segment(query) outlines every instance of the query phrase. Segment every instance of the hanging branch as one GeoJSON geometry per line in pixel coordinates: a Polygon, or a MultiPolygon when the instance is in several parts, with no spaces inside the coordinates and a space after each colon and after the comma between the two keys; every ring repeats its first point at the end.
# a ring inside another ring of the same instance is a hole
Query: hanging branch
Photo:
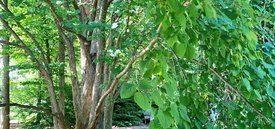
{"type": "MultiPolygon", "coordinates": [[[[272,121],[262,113],[261,112],[261,111],[255,108],[244,96],[227,81],[219,74],[213,69],[209,67],[207,68],[216,75],[221,81],[225,83],[226,87],[227,86],[240,97],[243,102],[252,109],[260,116],[264,119],[269,123],[272,123],[272,121]]],[[[196,60],[194,60],[192,61],[200,65],[206,65],[196,60]]]]}
{"type": "MultiPolygon", "coordinates": [[[[133,64],[134,63],[140,58],[153,48],[153,47],[157,42],[159,38],[159,36],[158,36],[150,42],[146,48],[141,51],[141,52],[136,55],[131,59],[123,70],[117,75],[116,76],[113,81],[110,81],[108,85],[110,85],[108,89],[101,97],[96,107],[96,114],[95,119],[91,122],[93,123],[89,124],[88,129],[94,129],[96,125],[98,119],[102,108],[102,106],[106,98],[109,94],[113,92],[113,91],[117,85],[120,79],[126,74],[133,64]]],[[[161,24],[160,24],[157,30],[157,33],[159,33],[161,26],[161,24]]]]}

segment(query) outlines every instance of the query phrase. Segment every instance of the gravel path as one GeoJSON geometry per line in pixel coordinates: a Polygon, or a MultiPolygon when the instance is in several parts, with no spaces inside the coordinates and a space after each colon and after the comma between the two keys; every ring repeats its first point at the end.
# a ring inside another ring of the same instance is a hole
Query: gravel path
{"type": "Polygon", "coordinates": [[[150,128],[146,125],[142,125],[144,126],[139,126],[125,127],[121,127],[113,126],[112,129],[148,129],[150,128]]]}

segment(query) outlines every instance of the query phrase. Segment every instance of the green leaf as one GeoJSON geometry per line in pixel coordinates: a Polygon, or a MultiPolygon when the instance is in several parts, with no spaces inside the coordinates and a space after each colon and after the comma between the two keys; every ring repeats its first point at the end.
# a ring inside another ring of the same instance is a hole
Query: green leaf
{"type": "Polygon", "coordinates": [[[144,94],[143,96],[141,92],[137,92],[136,94],[135,92],[134,99],[135,103],[136,102],[138,106],[142,108],[144,110],[150,109],[151,107],[151,105],[147,96],[147,95],[144,94]]]}
{"type": "Polygon", "coordinates": [[[232,20],[235,20],[238,16],[237,11],[234,9],[227,9],[229,8],[225,9],[222,10],[224,14],[232,20]]]}
{"type": "Polygon", "coordinates": [[[180,23],[181,27],[181,29],[185,30],[186,26],[186,19],[184,13],[179,13],[175,14],[175,16],[176,20],[180,23]]]}
{"type": "Polygon", "coordinates": [[[159,90],[155,90],[152,94],[152,98],[153,100],[156,104],[157,105],[161,108],[163,108],[163,99],[162,101],[161,96],[159,90]]]}
{"type": "Polygon", "coordinates": [[[257,41],[257,37],[255,33],[253,31],[249,30],[245,31],[244,32],[244,33],[248,40],[253,41],[257,41]]]}
{"type": "Polygon", "coordinates": [[[180,114],[183,119],[188,122],[191,123],[191,121],[187,113],[187,109],[184,105],[180,105],[179,108],[180,114]]]}
{"type": "Polygon", "coordinates": [[[16,16],[13,18],[17,21],[19,21],[25,19],[25,15],[24,14],[20,14],[16,16]]]}
{"type": "Polygon", "coordinates": [[[261,99],[262,101],[262,97],[259,91],[260,90],[254,90],[254,92],[260,101],[261,99]]]}
{"type": "Polygon", "coordinates": [[[160,129],[161,127],[161,125],[160,124],[155,121],[157,120],[152,120],[154,121],[150,121],[150,123],[149,128],[152,129],[160,129]]]}
{"type": "Polygon", "coordinates": [[[188,44],[186,49],[185,56],[188,60],[191,60],[195,58],[195,53],[196,51],[193,45],[189,44],[188,44]]]}
{"type": "Polygon", "coordinates": [[[170,24],[169,20],[167,16],[165,16],[162,22],[162,31],[164,32],[169,28],[170,24]]]}
{"type": "Polygon", "coordinates": [[[273,89],[271,85],[268,85],[266,89],[267,90],[267,94],[274,99],[275,99],[275,91],[274,93],[273,89]]]}
{"type": "Polygon", "coordinates": [[[189,123],[188,123],[185,121],[183,121],[185,129],[190,129],[190,127],[189,123]]]}
{"type": "Polygon", "coordinates": [[[192,29],[187,29],[186,31],[188,35],[190,38],[190,42],[193,43],[197,44],[198,40],[198,36],[196,32],[192,29]]]}
{"type": "Polygon", "coordinates": [[[262,79],[263,79],[266,74],[264,70],[259,66],[258,68],[257,66],[256,72],[258,76],[262,79]]]}
{"type": "Polygon", "coordinates": [[[170,107],[171,109],[171,111],[170,112],[176,123],[177,124],[178,124],[180,120],[179,115],[178,107],[176,103],[171,103],[170,107]]]}
{"type": "Polygon", "coordinates": [[[167,40],[167,44],[169,47],[173,47],[174,45],[177,41],[177,36],[174,36],[172,37],[167,40]]]}
{"type": "Polygon", "coordinates": [[[0,12],[0,18],[5,19],[7,19],[13,16],[11,13],[7,12],[0,12]]]}
{"type": "Polygon", "coordinates": [[[251,30],[247,29],[249,28],[243,27],[242,31],[244,35],[245,35],[249,42],[248,43],[248,47],[251,49],[255,50],[256,48],[256,42],[258,41],[257,38],[256,34],[251,30]]]}
{"type": "Polygon", "coordinates": [[[174,47],[173,48],[175,52],[178,57],[183,58],[185,54],[187,45],[184,43],[178,43],[174,44],[174,47]]]}
{"type": "Polygon", "coordinates": [[[159,120],[161,125],[162,125],[163,128],[170,128],[171,125],[173,121],[173,119],[169,113],[170,112],[159,110],[158,109],[158,113],[157,116],[159,120]]]}
{"type": "Polygon", "coordinates": [[[197,120],[195,122],[195,126],[199,129],[203,128],[202,127],[201,122],[197,120]]]}
{"type": "Polygon", "coordinates": [[[157,14],[156,12],[157,19],[156,17],[156,23],[159,24],[164,18],[164,12],[162,8],[159,9],[158,7],[156,10],[157,14]]]}
{"type": "Polygon", "coordinates": [[[177,1],[173,0],[166,0],[167,3],[171,10],[175,12],[179,12],[183,11],[183,7],[181,6],[180,2],[176,0],[177,1]]]}
{"type": "Polygon", "coordinates": [[[209,2],[210,1],[205,1],[203,5],[204,10],[206,15],[209,19],[217,19],[217,15],[215,10],[209,2]]]}
{"type": "Polygon", "coordinates": [[[252,88],[248,79],[247,78],[243,78],[242,81],[248,92],[249,90],[249,93],[252,89],[252,88]]]}
{"type": "Polygon", "coordinates": [[[146,91],[151,90],[153,88],[153,84],[152,81],[150,81],[146,79],[143,79],[139,82],[138,89],[146,91]]]}
{"type": "Polygon", "coordinates": [[[24,1],[22,0],[12,0],[11,3],[12,6],[18,6],[24,1]]]}
{"type": "Polygon", "coordinates": [[[263,61],[262,64],[263,64],[265,68],[270,69],[275,69],[275,66],[271,64],[267,63],[263,61]]]}
{"type": "Polygon", "coordinates": [[[226,52],[224,48],[220,48],[220,50],[219,50],[222,57],[225,58],[226,56],[226,52]]]}
{"type": "Polygon", "coordinates": [[[164,87],[166,91],[166,94],[171,98],[173,98],[175,94],[174,95],[175,91],[172,87],[171,85],[167,84],[165,84],[164,87]]]}
{"type": "Polygon", "coordinates": [[[121,98],[129,98],[133,96],[135,94],[136,90],[136,86],[132,84],[127,83],[123,85],[122,86],[120,94],[121,98]]]}
{"type": "Polygon", "coordinates": [[[195,6],[194,2],[192,2],[189,8],[190,8],[189,13],[191,18],[192,17],[197,18],[199,14],[198,11],[197,7],[195,6]]]}

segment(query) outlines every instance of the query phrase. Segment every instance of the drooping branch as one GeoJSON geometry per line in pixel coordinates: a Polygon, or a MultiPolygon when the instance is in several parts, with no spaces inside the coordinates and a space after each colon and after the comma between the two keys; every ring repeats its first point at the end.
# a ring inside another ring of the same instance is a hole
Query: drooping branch
{"type": "MultiPolygon", "coordinates": [[[[237,94],[244,103],[252,109],[260,116],[264,119],[269,123],[273,122],[272,121],[262,113],[261,112],[260,110],[259,110],[254,106],[245,98],[243,94],[242,94],[232,85],[225,79],[212,68],[210,67],[207,68],[216,75],[221,81],[225,83],[225,85],[227,85],[233,92],[237,94]]],[[[204,64],[196,60],[194,60],[192,61],[200,65],[204,65],[204,64]]]]}
{"type": "Polygon", "coordinates": [[[15,103],[5,104],[7,103],[2,103],[1,102],[0,107],[10,106],[11,108],[11,106],[23,108],[30,109],[38,111],[42,111],[43,112],[49,116],[55,116],[55,114],[52,114],[50,110],[40,107],[30,105],[26,105],[15,103]]]}
{"type": "MultiPolygon", "coordinates": [[[[159,36],[158,36],[150,42],[146,48],[141,51],[141,52],[136,55],[130,60],[126,66],[114,79],[114,80],[109,82],[110,85],[108,89],[101,97],[96,107],[96,114],[95,118],[92,122],[88,127],[88,129],[94,129],[96,125],[97,121],[99,117],[100,111],[101,113],[102,106],[106,98],[109,94],[113,92],[119,81],[129,70],[135,62],[149,51],[150,51],[157,42],[159,38],[159,36]]],[[[161,26],[161,24],[160,24],[157,30],[157,33],[159,33],[161,26]]]]}

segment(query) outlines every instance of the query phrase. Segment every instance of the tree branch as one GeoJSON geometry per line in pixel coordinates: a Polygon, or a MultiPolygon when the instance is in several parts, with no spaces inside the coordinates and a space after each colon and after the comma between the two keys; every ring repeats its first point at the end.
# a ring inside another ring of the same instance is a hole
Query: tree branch
{"type": "MultiPolygon", "coordinates": [[[[19,44],[18,44],[25,52],[26,53],[30,56],[32,61],[36,64],[39,71],[44,75],[46,82],[48,86],[48,93],[49,91],[52,107],[52,112],[56,113],[60,113],[60,109],[59,108],[55,97],[55,93],[54,91],[52,78],[49,75],[47,71],[42,67],[41,62],[37,59],[33,53],[33,51],[27,46],[26,45],[18,35],[10,26],[7,21],[6,21],[0,17],[0,20],[3,25],[11,34],[15,39],[15,40],[19,41],[19,44]]],[[[62,113],[57,116],[59,117],[63,117],[62,113]]],[[[61,121],[63,120],[61,119],[60,119],[61,121]]]]}
{"type": "MultiPolygon", "coordinates": [[[[260,110],[256,109],[244,96],[244,95],[241,94],[238,90],[233,87],[235,86],[233,86],[220,75],[213,69],[209,67],[207,68],[216,75],[221,81],[225,83],[225,85],[227,85],[231,90],[237,94],[237,96],[239,96],[244,103],[252,109],[260,116],[264,119],[269,123],[272,123],[272,121],[267,117],[263,114],[262,114],[260,110]]],[[[206,65],[196,60],[194,60],[192,61],[200,65],[206,65]]]]}
{"type": "MultiPolygon", "coordinates": [[[[109,83],[110,84],[111,84],[109,88],[101,97],[96,107],[96,114],[95,119],[91,122],[93,123],[89,124],[88,129],[94,129],[96,125],[98,119],[102,108],[102,106],[107,96],[111,93],[112,93],[121,78],[122,77],[126,74],[133,64],[134,63],[140,58],[153,48],[153,47],[157,42],[159,38],[159,36],[158,36],[150,42],[146,48],[141,51],[141,52],[136,55],[131,59],[123,70],[117,75],[116,76],[114,80],[109,83]]],[[[159,33],[161,26],[161,24],[160,24],[157,30],[157,33],[159,33]]]]}
{"type": "Polygon", "coordinates": [[[22,48],[20,45],[9,42],[10,41],[2,40],[0,38],[0,44],[3,44],[13,46],[18,48],[22,48]]]}
{"type": "MultiPolygon", "coordinates": [[[[45,57],[46,54],[45,53],[43,49],[39,43],[36,39],[35,36],[25,29],[21,24],[21,23],[15,20],[14,20],[16,24],[24,33],[28,35],[38,49],[42,54],[41,55],[41,56],[43,60],[44,65],[45,63],[47,74],[51,75],[50,69],[49,66],[49,61],[48,63],[45,57]]],[[[9,7],[5,6],[5,4],[0,1],[0,5],[4,8],[5,11],[9,13],[13,16],[16,16],[7,8],[9,7]]]]}
{"type": "MultiPolygon", "coordinates": [[[[81,117],[80,114],[79,110],[80,108],[80,101],[78,101],[80,97],[79,93],[79,89],[78,84],[79,86],[78,79],[76,65],[75,52],[73,44],[65,33],[62,29],[60,25],[57,23],[56,24],[57,28],[59,33],[66,44],[68,52],[69,60],[69,67],[72,75],[71,80],[72,84],[73,102],[75,116],[77,121],[76,122],[76,126],[80,125],[80,121],[79,121],[81,117]]],[[[58,22],[57,21],[55,18],[55,22],[58,22]]]]}
{"type": "Polygon", "coordinates": [[[61,28],[67,31],[77,35],[77,37],[84,41],[88,43],[89,42],[83,35],[79,34],[70,28],[66,27],[67,26],[62,26],[63,18],[62,20],[62,16],[61,18],[57,13],[56,10],[50,0],[44,0],[48,5],[50,8],[51,12],[56,20],[58,22],[56,23],[60,25],[59,26],[63,27],[61,28]]]}
{"type": "Polygon", "coordinates": [[[15,103],[5,104],[7,103],[2,103],[1,102],[0,107],[10,106],[11,108],[11,106],[23,108],[36,110],[37,111],[41,111],[48,115],[49,116],[55,116],[55,114],[52,114],[50,110],[40,107],[38,107],[30,105],[26,105],[15,103]]]}

